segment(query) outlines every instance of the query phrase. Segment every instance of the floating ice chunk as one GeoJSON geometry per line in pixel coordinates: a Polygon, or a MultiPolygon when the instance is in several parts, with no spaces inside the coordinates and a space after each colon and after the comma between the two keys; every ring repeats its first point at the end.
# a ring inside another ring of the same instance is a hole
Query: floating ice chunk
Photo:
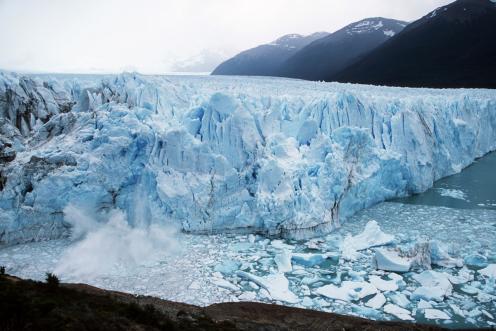
{"type": "Polygon", "coordinates": [[[408,307],[410,305],[410,301],[406,296],[404,293],[393,292],[388,295],[390,300],[395,304],[404,308],[408,307]]]}
{"type": "Polygon", "coordinates": [[[490,264],[486,267],[478,271],[480,274],[489,278],[496,278],[496,264],[490,264]]]}
{"type": "Polygon", "coordinates": [[[315,293],[322,296],[333,299],[337,300],[346,301],[353,301],[358,300],[370,295],[378,293],[377,288],[371,284],[367,282],[363,282],[343,281],[340,287],[336,286],[332,284],[326,285],[316,289],[315,293]]]}
{"type": "Polygon", "coordinates": [[[461,309],[457,306],[454,304],[450,303],[449,305],[453,312],[454,313],[464,318],[466,317],[465,314],[462,309],[461,309]]]}
{"type": "Polygon", "coordinates": [[[454,258],[449,255],[444,247],[438,242],[433,240],[434,241],[430,241],[429,245],[431,260],[432,263],[440,266],[449,268],[458,267],[463,267],[463,260],[454,258]]]}
{"type": "Polygon", "coordinates": [[[425,301],[421,299],[417,305],[417,308],[420,309],[425,309],[432,308],[432,304],[429,302],[425,301]]]}
{"type": "Polygon", "coordinates": [[[300,253],[293,253],[291,258],[293,262],[309,267],[311,267],[319,264],[326,260],[329,256],[325,254],[300,253]]]}
{"type": "Polygon", "coordinates": [[[403,320],[413,321],[414,320],[411,315],[410,311],[400,307],[393,304],[388,304],[384,306],[384,312],[391,315],[403,320]]]}
{"type": "Polygon", "coordinates": [[[238,299],[241,301],[252,301],[256,299],[256,294],[255,292],[247,291],[249,292],[245,292],[238,296],[238,299]]]}
{"type": "Polygon", "coordinates": [[[473,280],[474,278],[473,274],[465,267],[463,267],[463,268],[459,270],[458,275],[454,276],[456,275],[447,274],[449,279],[451,283],[457,285],[466,283],[473,280]]]}
{"type": "Polygon", "coordinates": [[[438,188],[437,190],[440,195],[445,197],[449,197],[454,199],[463,200],[467,200],[465,192],[464,192],[460,190],[454,189],[438,188]]]}
{"type": "Polygon", "coordinates": [[[321,245],[325,242],[324,241],[323,239],[315,238],[308,241],[307,241],[305,245],[310,249],[319,250],[321,245]]]}
{"type": "Polygon", "coordinates": [[[494,316],[485,310],[481,309],[483,310],[481,310],[484,315],[490,319],[494,319],[494,316]]]}
{"type": "Polygon", "coordinates": [[[271,246],[277,249],[286,250],[293,250],[295,246],[289,245],[285,243],[281,240],[280,239],[276,239],[271,241],[271,246]]]}
{"type": "Polygon", "coordinates": [[[224,274],[230,274],[239,269],[241,265],[241,263],[236,261],[231,260],[227,260],[222,263],[217,265],[214,267],[214,271],[220,272],[224,274]]]}
{"type": "Polygon", "coordinates": [[[283,250],[274,257],[274,260],[277,266],[280,273],[283,273],[292,271],[292,265],[291,260],[292,256],[291,252],[287,250],[283,250]]]}
{"type": "Polygon", "coordinates": [[[353,312],[361,316],[365,317],[369,319],[374,319],[376,320],[381,318],[381,312],[376,309],[352,304],[351,307],[353,312]]]}
{"type": "Polygon", "coordinates": [[[477,294],[480,291],[476,287],[466,284],[465,285],[461,287],[461,291],[462,291],[468,294],[473,295],[477,294]]]}
{"type": "Polygon", "coordinates": [[[412,278],[421,284],[422,286],[418,288],[412,293],[411,298],[415,300],[423,299],[428,300],[443,301],[445,297],[450,296],[453,288],[447,274],[429,270],[423,272],[419,274],[415,274],[412,278]]]}
{"type": "Polygon", "coordinates": [[[393,235],[387,234],[381,231],[380,227],[376,221],[369,221],[366,225],[364,230],[362,233],[355,236],[348,235],[343,241],[341,246],[342,256],[346,259],[350,260],[354,260],[360,255],[356,252],[363,250],[374,247],[381,246],[389,244],[393,242],[395,238],[393,235]]]}
{"type": "Polygon", "coordinates": [[[478,300],[483,303],[494,302],[496,302],[496,296],[480,291],[479,292],[477,296],[477,300],[478,300]]]}
{"type": "Polygon", "coordinates": [[[201,287],[201,285],[199,281],[196,280],[194,281],[189,285],[189,289],[195,290],[199,290],[201,287]]]}
{"type": "Polygon", "coordinates": [[[271,298],[278,301],[281,301],[293,304],[299,302],[298,297],[294,293],[289,290],[289,282],[287,278],[281,273],[268,275],[268,276],[261,277],[242,271],[238,271],[237,275],[241,277],[254,282],[263,288],[267,290],[271,298]]]}
{"type": "Polygon", "coordinates": [[[378,309],[382,307],[386,302],[386,298],[385,297],[382,293],[377,293],[373,298],[368,301],[367,301],[365,305],[369,307],[374,309],[378,309]]]}
{"type": "Polygon", "coordinates": [[[449,315],[441,310],[429,308],[424,310],[424,315],[427,319],[436,320],[447,320],[451,319],[449,315]]]}
{"type": "Polygon", "coordinates": [[[301,303],[302,305],[302,306],[306,307],[310,307],[314,306],[314,304],[313,300],[309,297],[304,297],[301,303]]]}
{"type": "Polygon", "coordinates": [[[376,249],[373,261],[374,265],[378,269],[389,271],[400,272],[406,272],[410,270],[412,262],[411,258],[401,257],[398,251],[394,250],[380,249],[376,249]]]}
{"type": "Polygon", "coordinates": [[[473,255],[466,256],[464,260],[465,264],[470,267],[475,268],[484,268],[488,266],[487,258],[485,256],[478,254],[471,254],[473,255]]]}
{"type": "Polygon", "coordinates": [[[211,280],[213,284],[217,285],[219,287],[227,289],[233,291],[238,291],[239,289],[239,287],[224,279],[219,278],[215,278],[211,280]]]}
{"type": "Polygon", "coordinates": [[[377,288],[378,290],[383,291],[394,291],[398,290],[399,287],[396,281],[392,280],[388,281],[383,279],[378,276],[373,275],[369,277],[369,282],[377,288]]]}
{"type": "Polygon", "coordinates": [[[394,280],[398,283],[403,281],[403,276],[400,275],[393,272],[388,274],[387,273],[387,277],[392,280],[394,280]]]}

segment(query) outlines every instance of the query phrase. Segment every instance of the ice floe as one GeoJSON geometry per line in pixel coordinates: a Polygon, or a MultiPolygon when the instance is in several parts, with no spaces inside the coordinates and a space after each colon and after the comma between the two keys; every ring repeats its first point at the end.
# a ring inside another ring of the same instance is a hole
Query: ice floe
{"type": "Polygon", "coordinates": [[[332,284],[326,285],[319,288],[315,290],[315,293],[322,296],[333,299],[345,301],[353,301],[364,298],[369,295],[375,294],[378,292],[377,288],[373,285],[367,282],[343,281],[340,286],[336,286],[332,284]]]}
{"type": "Polygon", "coordinates": [[[289,282],[287,278],[281,273],[276,274],[272,274],[265,276],[261,277],[242,271],[238,271],[237,275],[246,279],[254,282],[263,288],[268,291],[268,293],[273,300],[285,302],[290,303],[295,303],[299,301],[298,297],[294,293],[289,290],[289,282]]]}
{"type": "Polygon", "coordinates": [[[392,243],[395,239],[394,235],[387,234],[381,231],[379,224],[375,221],[369,221],[366,225],[363,232],[355,236],[350,235],[346,236],[341,246],[342,255],[345,259],[349,259],[351,260],[356,259],[359,255],[359,251],[365,250],[369,248],[386,245],[392,243]]]}

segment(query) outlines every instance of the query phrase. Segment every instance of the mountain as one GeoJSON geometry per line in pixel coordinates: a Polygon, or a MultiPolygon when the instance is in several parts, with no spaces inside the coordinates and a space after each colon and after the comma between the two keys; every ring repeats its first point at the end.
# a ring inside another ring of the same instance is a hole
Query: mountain
{"type": "Polygon", "coordinates": [[[325,80],[382,85],[421,87],[496,87],[496,0],[459,0],[451,4],[439,8],[411,24],[395,37],[390,40],[353,65],[336,75],[329,73],[325,80]]]}
{"type": "Polygon", "coordinates": [[[368,18],[349,25],[336,32],[315,41],[300,50],[287,60],[281,67],[277,75],[280,76],[313,80],[322,80],[342,70],[355,61],[361,56],[371,51],[398,33],[402,31],[407,24],[406,22],[383,18],[368,18]]]}
{"type": "Polygon", "coordinates": [[[268,44],[261,45],[257,47],[244,51],[230,59],[222,63],[213,71],[212,75],[243,75],[268,76],[275,75],[280,66],[283,62],[305,46],[329,34],[325,32],[318,32],[307,36],[303,36],[298,34],[292,34],[286,35],[268,44]]]}

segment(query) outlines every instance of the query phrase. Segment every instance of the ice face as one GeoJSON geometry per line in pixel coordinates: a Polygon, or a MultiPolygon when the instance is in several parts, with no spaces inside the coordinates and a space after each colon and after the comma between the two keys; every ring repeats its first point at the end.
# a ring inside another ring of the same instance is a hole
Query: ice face
{"type": "Polygon", "coordinates": [[[333,229],[356,212],[386,199],[426,190],[436,179],[458,172],[476,158],[496,148],[496,92],[489,90],[449,90],[405,89],[295,81],[286,79],[219,77],[173,77],[126,74],[110,77],[72,78],[33,78],[1,73],[0,78],[0,244],[56,238],[67,234],[70,226],[64,220],[64,207],[73,205],[92,213],[98,221],[111,209],[122,210],[131,226],[171,223],[189,232],[201,233],[245,231],[296,238],[315,236],[333,229]]]}

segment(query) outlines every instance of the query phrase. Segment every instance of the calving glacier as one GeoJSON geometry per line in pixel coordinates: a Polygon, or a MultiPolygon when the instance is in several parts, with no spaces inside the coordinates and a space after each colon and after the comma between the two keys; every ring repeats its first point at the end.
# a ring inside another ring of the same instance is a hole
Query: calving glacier
{"type": "Polygon", "coordinates": [[[62,237],[70,231],[70,225],[64,221],[64,207],[73,206],[84,209],[96,219],[105,220],[113,209],[123,210],[130,225],[173,224],[187,232],[202,233],[240,231],[299,238],[328,232],[357,211],[387,199],[425,191],[439,178],[455,173],[472,163],[474,159],[496,149],[496,92],[491,90],[446,90],[390,88],[266,78],[149,76],[127,73],[115,76],[23,76],[2,72],[0,81],[0,245],[62,237]]]}

